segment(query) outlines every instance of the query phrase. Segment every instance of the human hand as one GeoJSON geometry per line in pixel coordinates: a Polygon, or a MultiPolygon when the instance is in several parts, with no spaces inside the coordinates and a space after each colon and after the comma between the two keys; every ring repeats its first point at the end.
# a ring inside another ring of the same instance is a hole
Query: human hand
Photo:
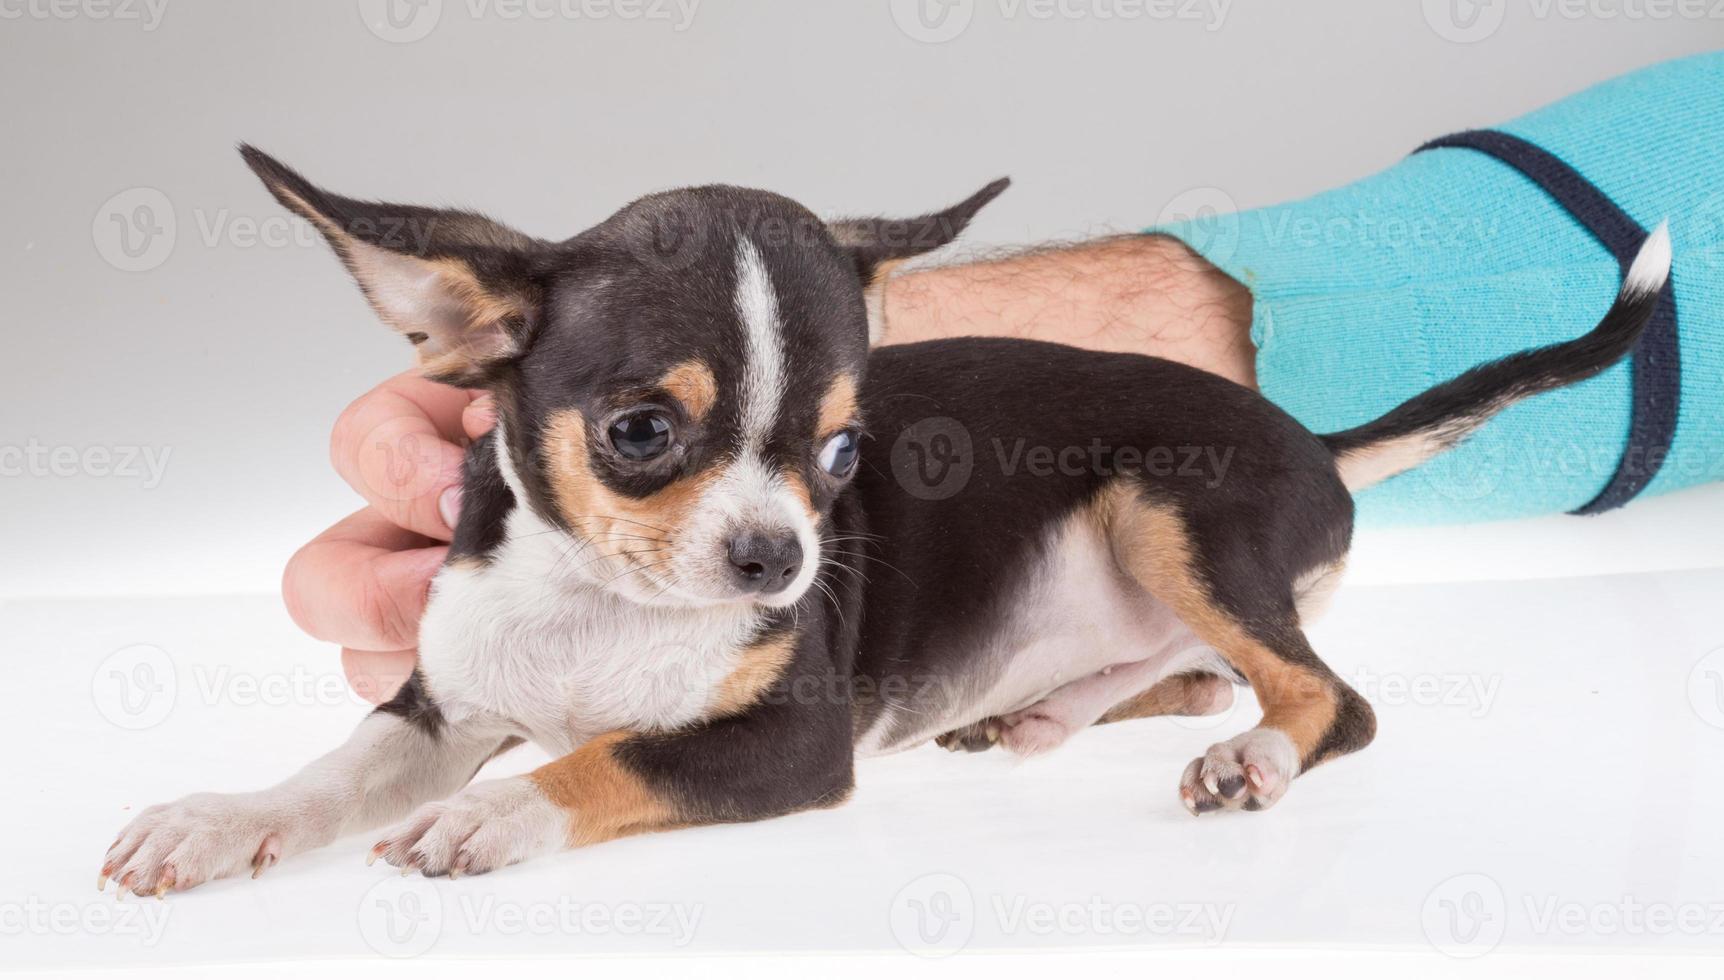
{"type": "Polygon", "coordinates": [[[294,622],[315,638],[340,645],[344,672],[354,689],[373,703],[386,700],[414,668],[418,628],[431,581],[445,556],[458,514],[464,446],[495,425],[494,407],[488,395],[443,386],[409,372],[390,378],[351,404],[336,421],[331,440],[331,460],[338,473],[368,504],[302,546],[289,562],[283,578],[283,597],[294,622]]]}

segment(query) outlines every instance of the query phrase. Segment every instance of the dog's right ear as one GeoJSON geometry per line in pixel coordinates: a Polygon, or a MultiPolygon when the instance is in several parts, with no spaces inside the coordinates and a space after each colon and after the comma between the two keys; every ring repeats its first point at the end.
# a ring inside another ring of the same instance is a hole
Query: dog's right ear
{"type": "Polygon", "coordinates": [[[550,246],[472,212],[354,200],[323,191],[285,165],[249,145],[240,146],[241,156],[279,202],[310,222],[329,242],[381,319],[415,345],[421,371],[434,380],[466,387],[484,386],[503,367],[525,351],[538,316],[542,290],[536,272],[538,260],[550,246]]]}

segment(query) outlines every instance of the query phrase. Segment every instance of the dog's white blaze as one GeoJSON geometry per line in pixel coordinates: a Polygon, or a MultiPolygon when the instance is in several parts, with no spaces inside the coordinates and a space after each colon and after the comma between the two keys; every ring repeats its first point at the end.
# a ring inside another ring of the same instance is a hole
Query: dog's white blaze
{"type": "MultiPolygon", "coordinates": [[[[730,536],[739,528],[755,528],[766,533],[793,532],[805,557],[798,574],[782,592],[759,600],[766,606],[792,605],[810,586],[818,572],[819,540],[814,526],[805,513],[797,497],[790,492],[783,477],[752,452],[746,452],[743,458],[725,470],[723,478],[712,485],[707,491],[686,534],[696,544],[695,553],[723,554],[730,536]]],[[[713,568],[704,572],[716,581],[727,573],[714,560],[713,568]]],[[[701,575],[703,570],[690,568],[691,577],[701,575]]]]}
{"type": "Polygon", "coordinates": [[[775,422],[785,391],[784,348],[776,294],[758,250],[751,241],[744,237],[739,239],[736,259],[736,309],[744,329],[746,361],[742,386],[742,424],[745,446],[756,451],[763,445],[775,422]]]}

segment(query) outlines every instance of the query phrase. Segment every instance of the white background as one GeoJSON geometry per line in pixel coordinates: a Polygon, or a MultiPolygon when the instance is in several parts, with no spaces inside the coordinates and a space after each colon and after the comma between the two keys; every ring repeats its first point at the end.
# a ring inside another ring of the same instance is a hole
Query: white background
{"type": "MultiPolygon", "coordinates": [[[[239,140],[257,143],[336,191],[482,209],[537,236],[567,237],[645,191],[719,180],[775,188],[824,213],[911,213],[946,204],[1001,173],[1017,184],[976,223],[971,249],[1145,227],[1187,192],[1248,208],[1308,194],[1389,166],[1428,137],[1500,121],[1627,70],[1724,44],[1724,20],[1623,0],[1543,2],[1194,0],[956,0],[936,32],[911,0],[830,3],[699,0],[690,19],[658,0],[571,0],[572,18],[553,0],[393,0],[402,29],[391,28],[384,0],[290,3],[144,0],[0,0],[0,237],[6,381],[0,388],[0,449],[140,451],[167,460],[158,484],[87,465],[80,474],[0,478],[0,596],[271,592],[292,548],[357,505],[326,464],[328,428],[348,401],[407,363],[406,346],[378,325],[323,244],[273,203],[232,151],[239,140]],[[122,251],[121,229],[150,201],[149,225],[131,225],[136,259],[122,251]]],[[[1417,547],[1464,548],[1426,561],[1402,539],[1363,542],[1354,569],[1358,581],[1464,575],[1482,548],[1497,574],[1515,574],[1526,552],[1570,573],[1599,567],[1592,554],[1621,554],[1615,538],[1592,546],[1565,520],[1543,539],[1423,535],[1417,547]]],[[[1672,534],[1630,534],[1642,564],[1685,568],[1724,553],[1724,520],[1672,534]]]]}
{"type": "MultiPolygon", "coordinates": [[[[153,946],[92,929],[5,928],[31,900],[93,915],[95,859],[138,807],[197,790],[265,784],[339,737],[363,710],[342,696],[332,652],[295,632],[272,592],[292,548],[358,504],[324,459],[329,425],[350,399],[406,362],[404,347],[375,322],[326,250],[272,203],[231,150],[249,139],[341,192],[480,208],[539,236],[570,235],[644,191],[722,180],[783,190],[824,213],[920,212],[1006,173],[1018,184],[976,224],[973,250],[1143,227],[1194,188],[1247,208],[1303,195],[1385,168],[1430,136],[1505,119],[1624,71],[1724,43],[1724,21],[1648,4],[1344,0],[1190,5],[1200,18],[1098,16],[1111,4],[959,1],[941,42],[905,3],[701,2],[686,25],[589,5],[582,16],[536,16],[502,0],[443,0],[391,29],[381,2],[194,2],[56,7],[0,0],[0,236],[6,383],[0,386],[0,447],[141,450],[168,460],[160,479],[84,474],[0,476],[0,638],[6,644],[0,738],[10,749],[0,839],[0,964],[125,966],[377,955],[364,898],[389,874],[362,866],[358,838],[274,870],[266,881],[224,883],[174,899],[171,926],[153,946]],[[165,668],[177,686],[142,726],[117,699],[138,676],[130,656],[165,668]],[[143,202],[163,236],[129,257],[117,231],[143,202]]],[[[1189,821],[1172,792],[1182,762],[1253,717],[1245,704],[1215,729],[1163,720],[1087,732],[1057,757],[1021,765],[920,751],[863,765],[856,803],[834,812],[624,842],[453,885],[441,897],[537,902],[568,895],[612,909],[644,899],[701,903],[707,922],[692,950],[560,932],[528,939],[449,918],[430,956],[707,955],[783,950],[866,953],[869,976],[929,966],[905,954],[901,895],[928,875],[954,874],[986,912],[955,966],[1004,973],[1002,950],[1151,948],[1158,958],[1123,968],[1196,971],[1290,968],[1521,976],[1528,952],[1651,954],[1674,976],[1678,954],[1717,952],[1724,935],[1542,930],[1527,912],[1553,901],[1597,917],[1625,899],[1686,909],[1724,901],[1721,575],[1724,493],[1714,487],[1649,501],[1605,518],[1362,535],[1352,579],[1315,641],[1345,676],[1365,671],[1384,726],[1378,746],[1301,782],[1281,808],[1246,818],[1189,821]],[[1236,910],[1222,950],[1168,951],[1165,937],[1012,930],[993,917],[991,899],[1208,902],[1236,910]],[[1456,945],[1440,909],[1478,893],[1503,934],[1456,945]]]]}

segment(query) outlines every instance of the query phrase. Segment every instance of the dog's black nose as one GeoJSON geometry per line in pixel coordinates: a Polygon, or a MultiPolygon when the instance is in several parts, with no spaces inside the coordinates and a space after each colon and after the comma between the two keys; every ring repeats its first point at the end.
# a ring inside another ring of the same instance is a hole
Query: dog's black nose
{"type": "Polygon", "coordinates": [[[745,590],[768,595],[783,591],[797,575],[803,559],[802,549],[794,534],[774,535],[751,532],[732,539],[729,546],[729,558],[737,582],[745,590]]]}

